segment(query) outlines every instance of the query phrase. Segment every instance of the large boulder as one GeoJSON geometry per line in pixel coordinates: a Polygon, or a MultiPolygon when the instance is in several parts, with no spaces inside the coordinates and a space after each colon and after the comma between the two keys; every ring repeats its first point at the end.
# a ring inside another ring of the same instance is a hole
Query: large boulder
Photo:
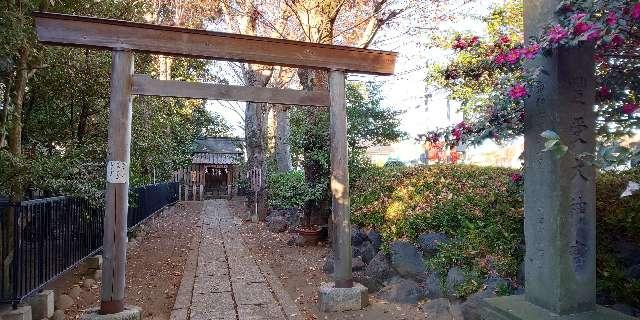
{"type": "Polygon", "coordinates": [[[387,257],[383,252],[379,252],[368,264],[365,269],[365,274],[369,279],[371,281],[379,286],[380,286],[388,279],[394,276],[395,273],[390,264],[387,257]]]}
{"type": "Polygon", "coordinates": [[[375,257],[376,253],[376,251],[374,247],[371,242],[367,241],[364,241],[359,248],[359,253],[364,263],[368,263],[375,257]]]}
{"type": "Polygon", "coordinates": [[[351,231],[351,245],[354,246],[360,246],[366,239],[367,241],[367,234],[361,229],[352,226],[351,231]]]}
{"type": "Polygon", "coordinates": [[[441,278],[437,272],[430,272],[427,276],[425,280],[420,284],[423,290],[423,294],[426,298],[431,299],[437,299],[445,297],[443,288],[442,287],[441,278]]]}
{"type": "Polygon", "coordinates": [[[465,282],[465,276],[462,270],[458,267],[454,267],[449,269],[446,280],[446,284],[447,294],[450,298],[457,298],[457,290],[458,286],[459,286],[465,282]]]}
{"type": "Polygon", "coordinates": [[[364,269],[366,265],[362,259],[363,258],[359,256],[357,257],[353,257],[352,262],[352,270],[355,271],[359,271],[364,269]]]}
{"type": "Polygon", "coordinates": [[[376,252],[379,251],[382,244],[383,243],[381,234],[378,232],[374,230],[370,230],[367,234],[367,236],[374,248],[375,248],[376,252]]]}
{"type": "Polygon", "coordinates": [[[414,245],[405,241],[395,241],[390,244],[391,258],[392,267],[402,276],[410,278],[416,278],[423,277],[426,271],[425,264],[422,256],[414,245]]]}
{"type": "Polygon", "coordinates": [[[286,231],[288,227],[288,223],[284,216],[276,215],[272,214],[266,219],[267,227],[270,231],[276,233],[280,233],[286,231]]]}
{"type": "Polygon", "coordinates": [[[443,233],[424,233],[418,237],[418,243],[425,256],[430,257],[436,254],[440,244],[445,243],[449,241],[449,239],[447,235],[443,233]]]}
{"type": "Polygon", "coordinates": [[[416,304],[420,300],[421,296],[421,291],[417,283],[412,280],[399,277],[395,277],[388,281],[385,285],[380,291],[380,297],[388,301],[396,303],[407,304],[416,304]]]}
{"type": "Polygon", "coordinates": [[[271,216],[279,216],[285,218],[290,228],[295,228],[300,224],[300,220],[302,215],[302,210],[298,208],[285,208],[283,209],[272,209],[270,215],[271,216]]]}

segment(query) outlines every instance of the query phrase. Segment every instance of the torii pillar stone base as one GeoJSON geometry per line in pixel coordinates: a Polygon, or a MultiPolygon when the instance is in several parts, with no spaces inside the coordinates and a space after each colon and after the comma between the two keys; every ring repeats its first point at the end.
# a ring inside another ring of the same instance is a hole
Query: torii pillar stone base
{"type": "Polygon", "coordinates": [[[365,308],[368,304],[368,289],[360,283],[353,283],[353,286],[349,288],[339,288],[335,286],[335,283],[331,282],[329,283],[323,283],[320,288],[319,293],[319,308],[321,312],[334,312],[360,310],[365,308]]]}
{"type": "Polygon", "coordinates": [[[143,314],[142,309],[134,306],[125,306],[124,310],[120,312],[111,314],[100,314],[100,308],[90,309],[88,312],[81,316],[80,320],[142,320],[142,316],[143,314]]]}

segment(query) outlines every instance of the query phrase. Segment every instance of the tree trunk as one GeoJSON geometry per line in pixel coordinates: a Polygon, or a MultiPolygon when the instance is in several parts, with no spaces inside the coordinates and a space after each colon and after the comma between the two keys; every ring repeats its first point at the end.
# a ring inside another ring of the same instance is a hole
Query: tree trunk
{"type": "Polygon", "coordinates": [[[11,93],[10,86],[10,82],[8,79],[5,83],[5,89],[3,98],[2,103],[2,110],[0,110],[0,148],[4,148],[6,141],[6,128],[8,116],[8,111],[10,100],[11,93]]]}
{"type": "Polygon", "coordinates": [[[86,133],[87,123],[89,115],[89,107],[88,102],[87,104],[85,100],[85,103],[80,106],[80,113],[78,119],[77,138],[78,143],[82,143],[85,135],[86,133]]]}
{"type": "MultiPolygon", "coordinates": [[[[15,156],[20,156],[22,153],[22,110],[29,73],[28,67],[29,51],[29,47],[22,47],[19,52],[19,58],[14,86],[14,109],[11,118],[10,127],[7,141],[10,153],[15,156]]],[[[7,248],[2,259],[3,277],[2,281],[6,288],[12,288],[11,283],[10,272],[14,257],[15,243],[15,224],[16,210],[14,207],[6,208],[2,218],[2,222],[7,231],[7,235],[3,235],[3,241],[7,242],[1,244],[7,248]]],[[[14,179],[9,187],[11,195],[10,198],[12,203],[20,203],[24,193],[22,184],[18,180],[14,179]]],[[[3,292],[4,295],[9,292],[3,292]]]]}
{"type": "Polygon", "coordinates": [[[278,172],[287,172],[292,170],[292,163],[289,138],[290,139],[289,113],[287,107],[282,106],[275,109],[276,126],[275,135],[275,156],[278,172]]]}
{"type": "Polygon", "coordinates": [[[251,213],[256,214],[255,210],[257,210],[257,219],[263,221],[267,215],[266,179],[267,169],[265,159],[265,126],[263,113],[266,105],[259,103],[254,103],[250,102],[246,104],[245,119],[245,135],[247,155],[247,168],[249,172],[254,172],[259,178],[256,184],[251,186],[252,193],[248,198],[247,204],[251,213]]]}
{"type": "Polygon", "coordinates": [[[26,47],[21,47],[19,54],[19,62],[16,74],[14,93],[14,109],[11,118],[10,129],[8,139],[8,144],[10,152],[14,155],[17,156],[21,155],[22,151],[22,110],[28,77],[28,69],[29,49],[26,47]]]}

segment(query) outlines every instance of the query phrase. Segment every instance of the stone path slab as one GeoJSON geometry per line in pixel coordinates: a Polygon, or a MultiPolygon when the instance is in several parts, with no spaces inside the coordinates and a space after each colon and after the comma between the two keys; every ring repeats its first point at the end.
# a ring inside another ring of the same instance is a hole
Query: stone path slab
{"type": "Polygon", "coordinates": [[[202,236],[198,246],[190,253],[171,316],[171,320],[215,320],[219,319],[230,320],[249,320],[268,319],[278,320],[303,319],[297,306],[284,290],[279,280],[264,263],[257,262],[245,246],[236,226],[241,222],[232,216],[227,200],[208,200],[203,207],[201,219],[202,236]]]}

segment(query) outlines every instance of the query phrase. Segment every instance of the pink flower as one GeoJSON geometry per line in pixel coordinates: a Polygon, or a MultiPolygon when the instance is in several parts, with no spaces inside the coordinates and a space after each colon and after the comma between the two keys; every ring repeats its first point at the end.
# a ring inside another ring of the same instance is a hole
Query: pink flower
{"type": "Polygon", "coordinates": [[[452,134],[455,139],[456,140],[460,140],[462,135],[462,130],[458,128],[454,128],[452,131],[452,134]]]}
{"type": "Polygon", "coordinates": [[[610,42],[610,45],[615,48],[622,46],[624,44],[625,40],[621,35],[617,34],[613,36],[610,42]]]}
{"type": "Polygon", "coordinates": [[[507,58],[505,54],[503,53],[501,53],[495,56],[494,61],[496,64],[503,64],[505,63],[507,58]]]}
{"type": "Polygon", "coordinates": [[[602,30],[598,27],[597,26],[593,26],[590,30],[587,36],[587,41],[595,41],[600,39],[602,34],[602,30]]]}
{"type": "Polygon", "coordinates": [[[640,19],[640,2],[637,2],[631,9],[631,16],[635,19],[640,19]]]}
{"type": "Polygon", "coordinates": [[[512,49],[506,56],[506,60],[512,65],[518,63],[521,57],[521,55],[520,50],[516,49],[512,49]]]}
{"type": "Polygon", "coordinates": [[[525,86],[521,84],[516,84],[509,92],[510,97],[515,100],[518,99],[520,99],[526,96],[528,92],[525,86]]]}
{"type": "Polygon", "coordinates": [[[456,125],[452,131],[452,133],[453,137],[457,140],[460,140],[464,132],[469,130],[471,128],[463,121],[456,125]]]}
{"type": "Polygon", "coordinates": [[[525,58],[529,59],[533,59],[539,53],[540,49],[540,45],[538,44],[534,44],[521,50],[520,51],[520,52],[525,58]]]}
{"type": "Polygon", "coordinates": [[[521,182],[523,180],[523,176],[521,174],[517,173],[512,173],[510,176],[512,182],[515,183],[521,182]]]}
{"type": "Polygon", "coordinates": [[[608,26],[614,26],[617,24],[618,18],[616,12],[612,11],[610,11],[605,21],[608,26]]]}
{"type": "Polygon", "coordinates": [[[453,46],[454,50],[455,49],[463,50],[467,48],[468,46],[467,42],[463,39],[457,39],[453,46]]]}
{"type": "Polygon", "coordinates": [[[577,36],[579,36],[583,34],[592,29],[593,26],[590,24],[583,22],[579,22],[574,26],[573,33],[577,36]]]}
{"type": "Polygon", "coordinates": [[[474,46],[479,43],[479,38],[478,36],[474,36],[469,39],[469,46],[474,46]]]}
{"type": "Polygon", "coordinates": [[[563,27],[559,25],[555,25],[549,30],[548,35],[550,41],[555,44],[559,43],[567,37],[568,33],[563,27]]]}
{"type": "Polygon", "coordinates": [[[588,14],[582,13],[577,13],[570,17],[570,19],[575,22],[583,20],[587,15],[588,14]]]}
{"type": "Polygon", "coordinates": [[[632,114],[640,108],[640,104],[639,106],[637,103],[627,103],[623,105],[622,109],[623,113],[628,114],[632,114]]]}
{"type": "Polygon", "coordinates": [[[603,98],[601,99],[606,99],[610,98],[611,94],[611,90],[605,85],[604,85],[599,88],[597,93],[598,97],[603,98]]]}

